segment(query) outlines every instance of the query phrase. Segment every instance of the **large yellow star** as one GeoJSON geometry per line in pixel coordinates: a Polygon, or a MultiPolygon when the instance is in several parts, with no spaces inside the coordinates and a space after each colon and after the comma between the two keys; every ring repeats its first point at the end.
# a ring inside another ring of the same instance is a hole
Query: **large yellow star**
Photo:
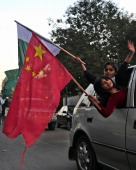
{"type": "Polygon", "coordinates": [[[42,54],[46,52],[47,51],[42,50],[42,47],[40,43],[39,47],[34,46],[34,47],[36,51],[35,56],[39,56],[39,57],[42,61],[42,54]]]}

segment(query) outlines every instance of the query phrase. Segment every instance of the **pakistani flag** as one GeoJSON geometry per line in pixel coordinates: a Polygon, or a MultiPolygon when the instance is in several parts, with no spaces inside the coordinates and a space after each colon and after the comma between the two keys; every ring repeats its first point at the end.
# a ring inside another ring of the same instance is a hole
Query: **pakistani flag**
{"type": "Polygon", "coordinates": [[[32,36],[33,31],[34,32],[42,42],[48,49],[52,54],[56,56],[60,51],[61,49],[52,42],[49,40],[45,38],[29,28],[17,22],[16,21],[17,25],[18,39],[18,60],[19,68],[20,72],[24,63],[24,57],[26,53],[26,50],[28,46],[28,44],[32,36]]]}
{"type": "Polygon", "coordinates": [[[3,90],[2,95],[3,93],[3,97],[4,99],[8,96],[12,94],[13,94],[14,90],[16,86],[17,80],[18,82],[19,73],[18,69],[12,69],[14,70],[9,70],[5,71],[6,77],[7,79],[5,83],[4,82],[4,86],[2,90],[3,90]]]}

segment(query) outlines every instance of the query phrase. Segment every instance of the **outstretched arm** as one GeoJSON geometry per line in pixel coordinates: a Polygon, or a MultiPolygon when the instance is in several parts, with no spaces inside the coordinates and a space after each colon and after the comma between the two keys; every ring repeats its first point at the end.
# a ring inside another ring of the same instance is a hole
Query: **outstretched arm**
{"type": "Polygon", "coordinates": [[[132,59],[135,52],[135,50],[134,43],[130,41],[128,41],[128,48],[130,51],[128,55],[124,61],[128,63],[130,63],[132,59]]]}
{"type": "Polygon", "coordinates": [[[114,110],[118,107],[124,107],[126,103],[127,95],[127,93],[126,88],[125,90],[124,88],[119,91],[120,92],[115,93],[109,97],[109,99],[107,105],[105,107],[103,106],[102,105],[97,99],[97,98],[94,97],[96,96],[90,95],[88,96],[90,101],[94,102],[93,103],[96,107],[100,114],[106,118],[107,117],[111,115],[114,110]]]}
{"type": "Polygon", "coordinates": [[[79,62],[81,66],[84,73],[84,75],[89,82],[90,83],[94,84],[94,80],[95,81],[97,77],[92,73],[88,70],[87,69],[83,63],[83,61],[78,57],[76,57],[76,59],[78,62],[78,64],[79,62]]]}
{"type": "Polygon", "coordinates": [[[128,70],[128,65],[131,61],[133,57],[135,52],[135,48],[133,42],[129,41],[128,42],[128,48],[130,51],[128,55],[124,61],[120,66],[115,78],[117,79],[115,79],[116,81],[116,85],[119,87],[127,87],[128,85],[129,80],[130,78],[130,74],[128,70]]]}

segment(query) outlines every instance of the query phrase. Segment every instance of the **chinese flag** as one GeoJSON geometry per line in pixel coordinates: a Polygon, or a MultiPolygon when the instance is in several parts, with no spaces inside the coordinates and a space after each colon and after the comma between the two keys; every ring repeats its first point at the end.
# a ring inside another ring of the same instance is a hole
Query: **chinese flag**
{"type": "Polygon", "coordinates": [[[23,135],[26,145],[26,147],[30,147],[37,139],[42,133],[45,129],[59,103],[60,99],[60,91],[68,84],[72,77],[70,74],[60,62],[54,56],[42,43],[35,34],[33,34],[28,46],[26,53],[24,65],[17,84],[9,110],[4,126],[3,131],[9,138],[14,138],[21,134],[23,135]]]}

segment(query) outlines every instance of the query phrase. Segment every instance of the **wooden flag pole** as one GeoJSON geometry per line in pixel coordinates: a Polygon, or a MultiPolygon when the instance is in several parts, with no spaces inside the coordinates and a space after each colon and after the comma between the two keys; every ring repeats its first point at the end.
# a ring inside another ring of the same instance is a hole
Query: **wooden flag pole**
{"type": "MultiPolygon", "coordinates": [[[[76,83],[80,90],[81,89],[89,98],[89,95],[82,87],[72,76],[72,80],[76,83]]],[[[94,101],[94,105],[100,110],[101,110],[100,106],[95,102],[94,101]]]]}
{"type": "Polygon", "coordinates": [[[72,76],[72,80],[76,83],[80,90],[81,89],[88,97],[89,95],[82,87],[72,76]]]}
{"type": "MultiPolygon", "coordinates": [[[[62,47],[61,50],[65,52],[69,55],[75,59],[78,58],[64,49],[62,47]]],[[[87,64],[86,63],[81,60],[82,65],[83,64],[87,64]]],[[[60,47],[59,46],[59,48],[60,48],[60,47]]]]}

